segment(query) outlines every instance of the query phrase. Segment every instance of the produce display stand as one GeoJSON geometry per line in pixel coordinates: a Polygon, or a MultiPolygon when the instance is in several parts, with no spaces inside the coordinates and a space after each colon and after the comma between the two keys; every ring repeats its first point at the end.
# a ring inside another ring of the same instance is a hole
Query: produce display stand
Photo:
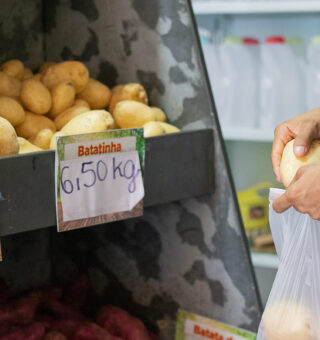
{"type": "Polygon", "coordinates": [[[90,0],[86,1],[56,0],[45,1],[35,0],[2,0],[0,6],[0,19],[2,23],[0,30],[1,62],[13,58],[20,59],[31,68],[37,68],[43,61],[80,60],[86,64],[92,76],[110,86],[130,82],[139,82],[146,88],[152,105],[161,107],[167,114],[169,121],[182,129],[181,133],[146,139],[145,208],[143,217],[75,231],[56,234],[55,225],[54,176],[54,151],[0,158],[0,234],[2,242],[4,262],[0,264],[0,276],[10,281],[13,293],[56,280],[63,282],[82,272],[87,272],[98,297],[92,300],[92,308],[102,302],[117,304],[139,317],[163,339],[174,339],[176,312],[180,308],[256,332],[261,315],[261,306],[244,231],[239,212],[212,96],[210,90],[190,2],[185,0],[176,1],[166,0],[90,0]]]}

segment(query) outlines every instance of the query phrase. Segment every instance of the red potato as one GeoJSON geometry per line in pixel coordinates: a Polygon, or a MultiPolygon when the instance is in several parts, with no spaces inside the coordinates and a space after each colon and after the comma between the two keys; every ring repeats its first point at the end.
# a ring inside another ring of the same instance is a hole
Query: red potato
{"type": "Polygon", "coordinates": [[[94,323],[90,322],[87,323],[83,324],[76,332],[72,339],[73,340],[122,340],[124,339],[114,336],[110,335],[106,330],[94,323]]]}
{"type": "Polygon", "coordinates": [[[73,307],[63,303],[60,301],[53,299],[51,300],[47,300],[43,305],[46,310],[51,313],[55,316],[59,318],[73,319],[78,320],[84,320],[85,318],[79,311],[73,308],[73,307]]]}
{"type": "Polygon", "coordinates": [[[84,316],[78,311],[71,306],[66,304],[60,300],[63,295],[61,287],[50,287],[43,290],[42,294],[41,305],[43,309],[50,313],[59,318],[72,319],[76,319],[83,320],[84,316]]]}
{"type": "Polygon", "coordinates": [[[32,292],[25,296],[9,302],[5,305],[0,308],[0,327],[7,327],[13,325],[19,325],[31,323],[34,318],[35,313],[40,301],[40,292],[32,292]]]}
{"type": "Polygon", "coordinates": [[[35,322],[30,325],[23,327],[24,328],[15,329],[4,334],[0,336],[0,340],[42,340],[45,334],[45,328],[42,323],[36,322],[35,322]]]}
{"type": "Polygon", "coordinates": [[[81,309],[85,304],[90,285],[88,277],[84,275],[81,275],[69,284],[66,288],[64,296],[64,299],[63,299],[66,304],[71,306],[76,309],[81,309]]]}
{"type": "Polygon", "coordinates": [[[104,328],[111,334],[115,336],[119,336],[125,340],[150,340],[148,331],[142,322],[138,319],[129,315],[126,311],[114,306],[106,306],[101,308],[97,315],[97,322],[100,326],[104,328]]]}
{"type": "Polygon", "coordinates": [[[66,336],[61,333],[56,331],[54,331],[50,332],[52,331],[49,332],[45,335],[44,340],[67,340],[66,336]]]}
{"type": "Polygon", "coordinates": [[[68,319],[62,319],[58,320],[52,320],[48,323],[47,328],[51,331],[56,331],[62,333],[67,339],[71,339],[74,334],[75,334],[76,330],[80,327],[82,323],[78,320],[68,319]]]}

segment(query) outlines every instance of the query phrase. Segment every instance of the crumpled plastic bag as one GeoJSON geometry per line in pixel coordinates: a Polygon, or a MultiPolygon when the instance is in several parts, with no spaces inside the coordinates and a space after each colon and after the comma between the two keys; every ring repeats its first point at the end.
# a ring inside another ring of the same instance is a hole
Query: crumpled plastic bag
{"type": "Polygon", "coordinates": [[[270,205],[269,214],[270,226],[279,260],[279,266],[265,310],[263,314],[258,333],[257,340],[320,340],[320,221],[313,220],[308,214],[304,214],[297,212],[293,207],[278,215],[272,208],[272,204],[275,199],[285,192],[284,190],[271,188],[269,196],[270,205]]]}

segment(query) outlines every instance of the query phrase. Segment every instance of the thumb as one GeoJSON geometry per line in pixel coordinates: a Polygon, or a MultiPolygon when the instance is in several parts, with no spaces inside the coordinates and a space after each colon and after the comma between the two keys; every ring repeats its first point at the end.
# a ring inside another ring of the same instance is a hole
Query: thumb
{"type": "Polygon", "coordinates": [[[303,122],[299,129],[299,131],[295,139],[294,146],[293,145],[295,155],[298,157],[302,157],[302,156],[306,155],[310,148],[312,141],[317,137],[317,124],[313,121],[306,121],[304,122],[303,122]]]}
{"type": "Polygon", "coordinates": [[[274,210],[278,213],[282,213],[283,212],[292,206],[292,205],[289,199],[288,200],[287,190],[286,192],[274,201],[272,206],[274,210]]]}

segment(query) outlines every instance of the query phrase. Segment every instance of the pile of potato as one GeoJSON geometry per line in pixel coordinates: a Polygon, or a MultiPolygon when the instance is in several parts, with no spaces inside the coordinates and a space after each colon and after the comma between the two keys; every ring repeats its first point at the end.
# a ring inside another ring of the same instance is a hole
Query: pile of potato
{"type": "Polygon", "coordinates": [[[179,131],[179,129],[167,123],[165,114],[161,109],[148,106],[148,99],[145,89],[139,83],[132,83],[116,86],[110,90],[106,85],[90,77],[89,72],[85,65],[76,61],[67,61],[59,63],[46,62],[40,68],[36,75],[19,60],[11,60],[0,66],[0,156],[55,149],[57,136],[95,132],[111,129],[144,127],[145,137],[160,135],[179,131]]]}

